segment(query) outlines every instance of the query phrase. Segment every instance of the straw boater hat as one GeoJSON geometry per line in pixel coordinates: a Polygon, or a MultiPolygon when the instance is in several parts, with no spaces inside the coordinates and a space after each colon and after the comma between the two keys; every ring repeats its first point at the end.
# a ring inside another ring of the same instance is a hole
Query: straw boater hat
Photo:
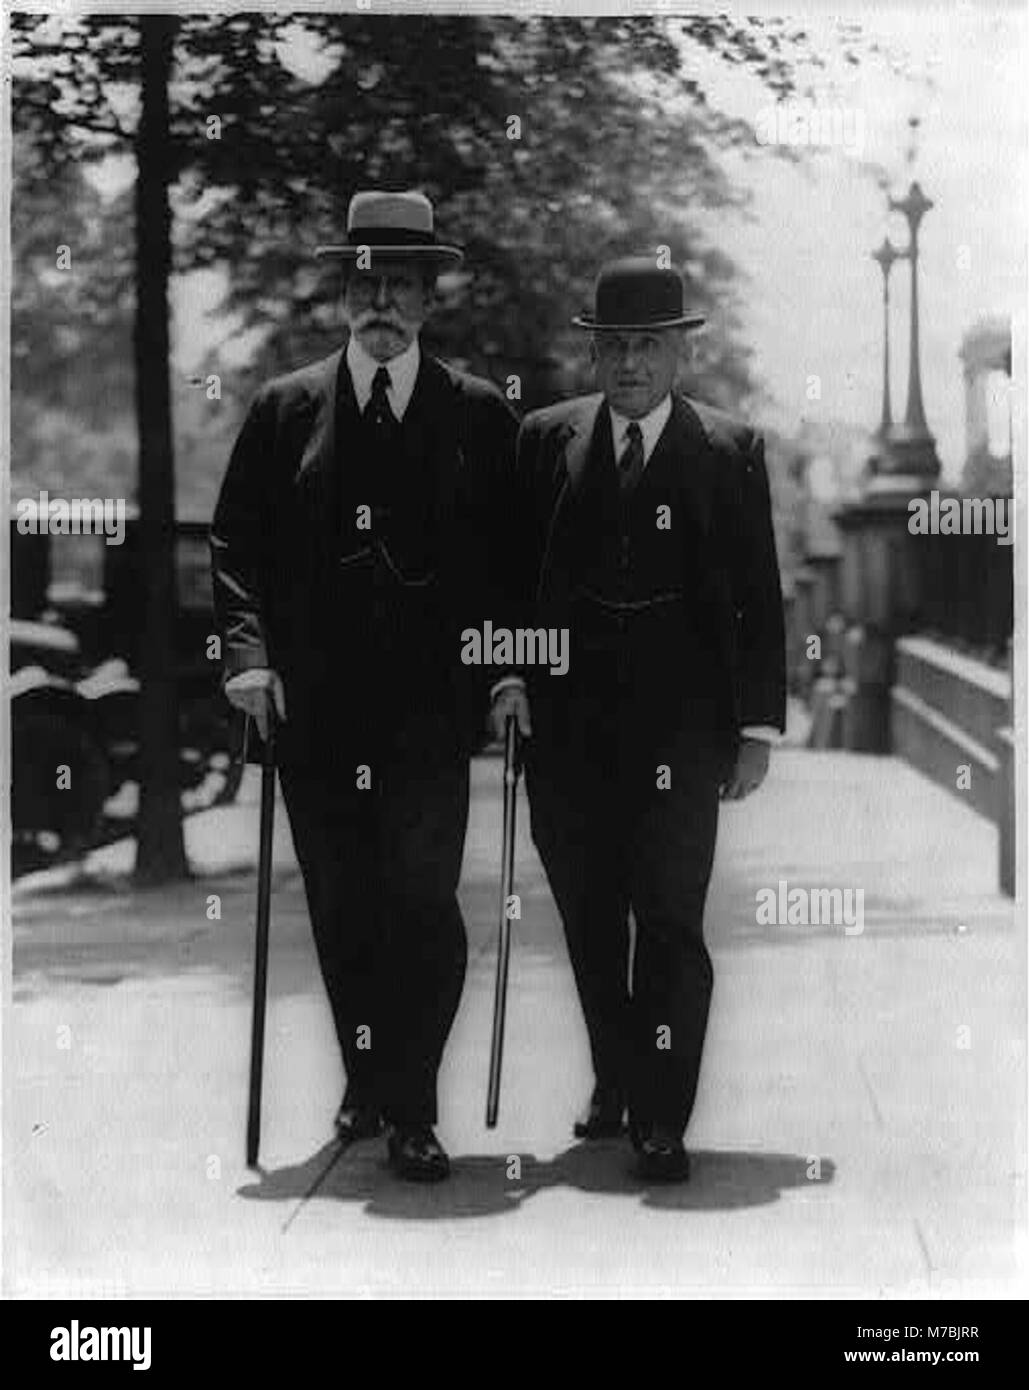
{"type": "Polygon", "coordinates": [[[605,264],[598,275],[595,290],[595,313],[581,313],[572,320],[575,325],[594,332],[611,331],[647,331],[673,327],[698,328],[705,322],[703,315],[685,310],[683,279],[675,268],[659,268],[651,256],[621,258],[605,264]]]}
{"type": "Polygon", "coordinates": [[[315,256],[334,256],[346,260],[355,260],[364,248],[369,248],[374,262],[375,255],[407,258],[443,268],[456,266],[463,258],[463,251],[456,246],[441,243],[436,239],[432,204],[424,194],[415,191],[397,192],[362,191],[355,194],[349,203],[345,243],[317,246],[315,256]]]}

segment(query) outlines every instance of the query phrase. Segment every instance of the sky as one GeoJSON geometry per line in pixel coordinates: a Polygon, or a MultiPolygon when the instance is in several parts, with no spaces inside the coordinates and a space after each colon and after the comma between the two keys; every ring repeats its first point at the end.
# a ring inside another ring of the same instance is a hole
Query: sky
{"type": "MultiPolygon", "coordinates": [[[[733,257],[742,272],[740,309],[744,336],[754,349],[754,369],[765,393],[764,421],[792,435],[804,419],[876,426],[881,410],[882,334],[881,271],[869,256],[887,234],[897,247],[907,244],[904,218],[887,210],[884,180],[895,197],[916,177],[934,205],[921,225],[919,284],[924,409],[948,480],[958,479],[965,455],[965,403],[959,350],[964,332],[987,315],[1022,316],[1026,297],[1026,119],[1020,99],[1028,63],[1025,6],[952,0],[946,4],[885,5],[868,0],[856,9],[858,67],[831,59],[839,50],[837,23],[822,10],[804,6],[799,17],[816,48],[830,58],[813,98],[818,115],[835,121],[835,143],[792,165],[764,143],[728,154],[725,169],[753,195],[748,217],[725,213],[700,218],[706,234],[733,257]],[[886,50],[888,60],[867,51],[873,41],[886,50]],[[908,119],[919,118],[915,152],[908,119]]],[[[215,314],[224,281],[207,271],[174,289],[176,367],[188,373],[211,338],[223,336],[229,325],[215,314]]],[[[767,87],[736,69],[689,49],[713,104],[767,132],[772,99],[767,87]]],[[[894,417],[903,416],[907,392],[909,265],[900,260],[892,271],[891,378],[894,417]]],[[[300,45],[287,55],[290,64],[319,81],[326,75],[300,45]]],[[[233,344],[236,361],[253,351],[253,341],[233,344]]],[[[993,415],[1003,418],[1007,399],[994,393],[993,415]]],[[[759,0],[747,8],[771,10],[759,0]]]]}

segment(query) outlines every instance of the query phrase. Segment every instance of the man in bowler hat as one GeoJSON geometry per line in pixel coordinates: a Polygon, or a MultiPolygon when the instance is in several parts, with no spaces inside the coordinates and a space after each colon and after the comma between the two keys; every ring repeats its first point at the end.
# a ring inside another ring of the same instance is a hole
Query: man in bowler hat
{"type": "Polygon", "coordinates": [[[419,193],[361,192],[350,202],[345,243],[317,249],[341,263],[348,344],[330,356],[268,383],[257,395],[235,445],[217,504],[211,535],[216,608],[225,637],[226,695],[264,729],[273,708],[279,773],[304,883],[317,951],[345,1067],[346,1089],[334,1124],[344,1144],[386,1132],[389,1162],[402,1179],[429,1181],[447,1177],[450,1162],[435,1133],[437,1072],[462,989],[468,948],[456,897],[468,812],[468,762],[488,698],[480,671],[460,663],[460,631],[491,616],[494,502],[512,460],[518,423],[498,390],[425,354],[418,343],[439,272],[460,262],[462,251],[437,239],[430,201],[419,193]]]}
{"type": "Polygon", "coordinates": [[[682,1138],[694,1105],[713,979],[701,926],[717,831],[719,798],[744,798],[761,785],[785,715],[784,626],[762,439],[752,429],[674,389],[684,335],[704,321],[685,307],[682,276],[651,258],[627,258],[604,266],[596,284],[595,311],[574,321],[589,333],[599,392],[530,414],[520,429],[516,468],[524,562],[518,584],[525,622],[570,630],[568,674],[558,678],[541,666],[516,673],[495,693],[493,715],[497,729],[513,714],[528,739],[525,756],[533,835],[561,915],[590,1043],[596,1082],[587,1114],[574,1128],[580,1139],[622,1134],[626,1112],[640,1176],[651,1181],[684,1181],[690,1169],[682,1138]]]}

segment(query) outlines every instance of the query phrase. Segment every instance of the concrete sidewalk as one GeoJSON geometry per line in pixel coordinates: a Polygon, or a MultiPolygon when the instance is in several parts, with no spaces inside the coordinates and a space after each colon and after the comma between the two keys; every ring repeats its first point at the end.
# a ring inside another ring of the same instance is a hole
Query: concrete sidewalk
{"type": "Polygon", "coordinates": [[[188,821],[188,847],[202,878],[174,890],[139,894],[125,886],[126,848],[112,845],[92,858],[87,879],[44,875],[15,885],[15,1006],[6,1028],[5,1281],[10,1294],[645,1294],[885,1295],[1025,1294],[1016,1233],[1024,1224],[1025,972],[1023,924],[995,888],[996,832],[991,825],[896,761],[783,750],[761,795],[725,809],[707,921],[717,979],[701,1091],[687,1142],[696,1159],[688,1187],[644,1190],[629,1175],[627,1145],[576,1145],[569,1127],[591,1084],[585,1038],[557,920],[520,808],[518,879],[525,916],[515,929],[501,1121],[494,1132],[484,1128],[499,835],[499,764],[477,762],[463,892],[471,946],[467,985],[442,1075],[440,1132],[455,1161],[452,1181],[426,1190],[391,1180],[378,1142],[350,1150],[307,1197],[334,1154],[327,1140],[342,1080],[284,817],[279,816],[261,1173],[243,1167],[256,810],[251,786],[239,805],[188,821]],[[757,925],[756,892],[778,885],[865,888],[865,929],[757,925]],[[209,895],[220,896],[221,921],[207,919],[209,895]]]}

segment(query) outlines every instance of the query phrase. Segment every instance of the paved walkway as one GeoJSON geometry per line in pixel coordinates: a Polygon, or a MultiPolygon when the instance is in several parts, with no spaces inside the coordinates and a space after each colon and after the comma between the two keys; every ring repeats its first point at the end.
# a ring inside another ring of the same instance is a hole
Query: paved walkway
{"type": "Polygon", "coordinates": [[[443,1073],[441,1134],[455,1161],[452,1182],[428,1190],[394,1183],[375,1143],[349,1151],[307,1197],[333,1156],[326,1139],[342,1082],[284,817],[279,820],[261,1173],[243,1167],[256,805],[251,784],[238,805],[191,818],[187,844],[201,878],[173,890],[139,894],[126,887],[127,847],[114,845],[92,856],[85,879],[55,872],[15,885],[15,1006],[6,1023],[5,1280],[11,1293],[601,1294],[951,1295],[1026,1292],[1015,1228],[1024,1223],[1025,945],[1014,906],[996,892],[996,830],[897,761],[783,749],[761,796],[725,809],[707,921],[717,980],[701,1090],[689,1137],[695,1177],[688,1187],[644,1190],[630,1178],[625,1146],[574,1144],[569,1126],[590,1085],[585,1039],[557,921],[521,810],[518,878],[524,909],[513,954],[502,1114],[497,1130],[484,1129],[498,842],[499,764],[477,763],[463,893],[471,941],[468,981],[443,1073]],[[757,925],[756,892],[787,885],[864,888],[864,932],[848,935],[839,927],[757,925]],[[207,919],[209,895],[220,896],[221,920],[207,919]]]}

